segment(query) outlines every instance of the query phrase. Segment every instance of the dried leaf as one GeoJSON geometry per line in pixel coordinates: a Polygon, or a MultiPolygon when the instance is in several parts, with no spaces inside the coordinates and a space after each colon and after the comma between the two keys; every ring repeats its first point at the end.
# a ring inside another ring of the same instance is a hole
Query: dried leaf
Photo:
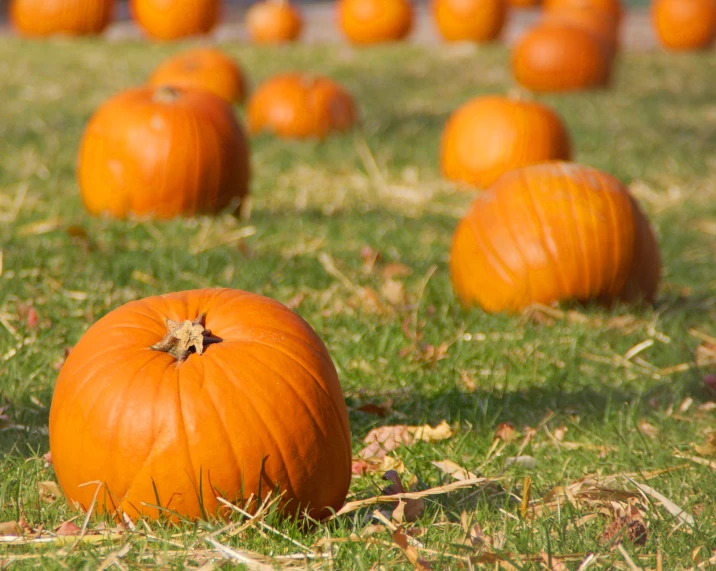
{"type": "Polygon", "coordinates": [[[704,385],[708,388],[714,391],[716,391],[716,375],[710,374],[708,374],[704,376],[704,385]]]}
{"type": "MultiPolygon", "coordinates": [[[[424,502],[421,498],[413,499],[399,500],[398,504],[393,511],[392,518],[396,523],[411,522],[416,521],[424,513],[424,502]]],[[[401,494],[405,493],[406,491],[397,472],[391,470],[384,475],[382,479],[391,481],[391,484],[383,489],[383,495],[387,496],[401,494]]]]}
{"type": "Polygon", "coordinates": [[[434,428],[429,425],[419,426],[396,425],[379,427],[371,430],[363,441],[367,446],[357,454],[361,458],[381,458],[391,451],[403,445],[410,445],[419,440],[430,442],[434,442],[450,438],[454,433],[446,421],[442,421],[439,425],[434,428]]]}
{"type": "Polygon", "coordinates": [[[444,460],[442,461],[435,461],[431,463],[444,473],[459,481],[478,477],[476,475],[459,465],[449,460],[444,460]]]}
{"type": "Polygon", "coordinates": [[[392,535],[393,542],[402,550],[408,560],[414,567],[415,571],[423,571],[432,569],[431,565],[426,561],[419,557],[419,553],[416,547],[409,544],[408,537],[402,527],[396,530],[392,535]]]}
{"type": "Polygon", "coordinates": [[[461,380],[467,391],[471,392],[475,392],[477,389],[477,384],[467,372],[461,369],[460,374],[461,380]]]}
{"type": "Polygon", "coordinates": [[[382,284],[380,292],[382,297],[389,303],[394,306],[402,306],[407,304],[407,294],[406,294],[403,282],[391,279],[388,279],[382,284]]]}
{"type": "Polygon", "coordinates": [[[639,421],[638,428],[639,432],[651,439],[656,439],[658,436],[660,431],[657,427],[650,423],[646,419],[642,419],[639,421]]]}
{"type": "Polygon", "coordinates": [[[512,442],[517,439],[518,435],[513,424],[511,423],[503,423],[498,426],[495,434],[495,438],[504,442],[508,443],[512,442]]]}
{"type": "Polygon", "coordinates": [[[54,530],[56,534],[62,536],[68,536],[79,535],[81,532],[81,528],[76,525],[73,521],[66,521],[54,530]]]}
{"type": "Polygon", "coordinates": [[[642,518],[636,518],[630,515],[616,516],[613,521],[605,528],[600,538],[600,543],[615,547],[621,538],[626,537],[635,545],[645,545],[647,540],[647,529],[642,518]]]}
{"type": "Polygon", "coordinates": [[[366,403],[360,406],[356,410],[361,412],[382,417],[388,416],[392,411],[392,401],[387,401],[381,404],[370,403],[366,403]]]}
{"type": "Polygon", "coordinates": [[[553,433],[554,436],[557,441],[562,442],[564,439],[568,430],[567,426],[562,425],[554,430],[553,433]]]}
{"type": "Polygon", "coordinates": [[[699,454],[703,456],[710,456],[716,454],[716,431],[709,431],[706,436],[705,442],[703,445],[693,444],[692,445],[695,451],[699,454]]]}
{"type": "Polygon", "coordinates": [[[355,475],[362,476],[369,473],[384,472],[392,470],[402,474],[405,470],[405,466],[402,460],[389,456],[385,456],[381,458],[354,459],[352,463],[352,473],[355,475]]]}
{"type": "Polygon", "coordinates": [[[471,527],[469,531],[468,536],[465,541],[466,544],[476,547],[491,547],[493,542],[491,537],[487,535],[486,536],[478,522],[471,527]]]}
{"type": "Polygon", "coordinates": [[[389,280],[396,278],[404,277],[408,276],[412,273],[412,269],[405,265],[401,263],[389,263],[384,265],[381,272],[384,279],[389,280]]]}
{"type": "Polygon", "coordinates": [[[371,247],[367,245],[363,245],[360,249],[359,253],[363,263],[362,271],[367,274],[372,273],[375,265],[382,260],[382,255],[371,247]]]}
{"type": "Polygon", "coordinates": [[[23,532],[22,528],[18,522],[14,521],[10,521],[6,522],[0,522],[0,536],[22,536],[23,532]]]}
{"type": "Polygon", "coordinates": [[[46,463],[50,465],[52,465],[52,456],[51,452],[46,452],[43,457],[46,463]]]}
{"type": "Polygon", "coordinates": [[[716,344],[706,341],[705,341],[696,348],[694,358],[695,356],[695,364],[699,367],[714,363],[716,363],[716,344]]]}
{"type": "Polygon", "coordinates": [[[57,483],[53,481],[42,481],[37,484],[39,495],[42,501],[49,503],[53,503],[62,497],[62,493],[57,483]]]}
{"type": "Polygon", "coordinates": [[[290,309],[294,310],[298,309],[305,299],[306,295],[305,293],[298,293],[285,302],[286,307],[290,309]]]}

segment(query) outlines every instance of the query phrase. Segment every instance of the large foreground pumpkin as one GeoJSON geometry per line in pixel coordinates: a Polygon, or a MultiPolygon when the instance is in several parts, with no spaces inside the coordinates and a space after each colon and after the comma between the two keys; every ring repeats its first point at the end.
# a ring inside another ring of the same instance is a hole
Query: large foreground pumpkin
{"type": "Polygon", "coordinates": [[[487,191],[479,195],[456,229],[452,245],[450,267],[454,291],[466,306],[478,305],[488,312],[516,312],[535,302],[547,304],[565,300],[595,300],[608,305],[618,300],[628,302],[654,299],[659,281],[661,264],[657,242],[647,220],[624,186],[616,178],[595,169],[570,163],[553,162],[516,169],[505,174],[487,191]]]}
{"type": "Polygon", "coordinates": [[[606,86],[610,79],[613,50],[601,37],[581,27],[570,23],[547,20],[530,29],[518,40],[513,48],[511,62],[514,77],[523,86],[533,91],[541,92],[582,90],[606,86]]]}
{"type": "Polygon", "coordinates": [[[207,34],[212,31],[218,22],[221,8],[221,0],[131,0],[131,10],[134,19],[147,35],[157,40],[172,40],[185,37],[207,34]]]}
{"type": "Polygon", "coordinates": [[[247,122],[250,134],[266,131],[282,137],[297,138],[317,137],[322,138],[333,132],[340,132],[350,129],[357,121],[357,112],[353,98],[342,86],[328,78],[314,75],[295,73],[284,73],[269,79],[258,87],[248,102],[247,111],[247,122]]]}
{"type": "Polygon", "coordinates": [[[443,174],[448,178],[481,187],[489,186],[502,174],[510,169],[550,160],[567,160],[571,158],[571,147],[568,133],[560,117],[550,108],[537,102],[521,101],[499,96],[482,96],[465,103],[451,115],[442,134],[440,152],[440,163],[443,174]]]}
{"type": "Polygon", "coordinates": [[[246,97],[247,89],[246,81],[240,67],[227,55],[216,48],[194,48],[181,53],[167,59],[158,66],[150,77],[148,84],[155,87],[170,86],[208,91],[215,94],[232,103],[242,103],[246,97]]]}
{"type": "Polygon", "coordinates": [[[414,17],[413,10],[410,0],[338,0],[337,5],[339,26],[350,42],[357,44],[372,44],[384,42],[397,41],[405,38],[412,30],[414,17]]]}
{"type": "Polygon", "coordinates": [[[75,36],[99,34],[105,29],[112,19],[115,4],[115,0],[12,0],[9,9],[10,18],[14,29],[23,35],[39,37],[57,34],[63,34],[75,36]]]}
{"type": "Polygon", "coordinates": [[[68,500],[88,510],[97,492],[95,511],[151,517],[173,513],[189,518],[207,517],[223,511],[217,495],[244,507],[250,496],[262,498],[276,490],[284,494],[282,504],[288,515],[307,509],[313,518],[322,518],[343,505],[351,477],[351,441],[347,412],[338,378],[326,347],[306,321],[275,300],[237,290],[203,289],[152,297],[126,304],[97,321],[79,341],[64,364],[55,387],[49,419],[50,447],[57,479],[68,500]]]}
{"type": "Polygon", "coordinates": [[[435,23],[441,36],[447,41],[463,41],[486,42],[496,40],[502,32],[506,20],[508,8],[507,0],[432,0],[431,8],[435,23]]]}
{"type": "Polygon", "coordinates": [[[243,129],[234,116],[230,104],[214,94],[167,87],[154,88],[146,87],[124,91],[103,104],[91,118],[83,136],[79,152],[78,177],[83,202],[90,213],[124,217],[130,215],[164,218],[218,212],[234,201],[238,202],[248,193],[249,173],[249,159],[248,144],[243,129]]]}
{"type": "Polygon", "coordinates": [[[679,51],[706,49],[712,45],[716,39],[716,0],[653,0],[651,7],[651,15],[656,34],[661,44],[667,49],[679,51]]]}

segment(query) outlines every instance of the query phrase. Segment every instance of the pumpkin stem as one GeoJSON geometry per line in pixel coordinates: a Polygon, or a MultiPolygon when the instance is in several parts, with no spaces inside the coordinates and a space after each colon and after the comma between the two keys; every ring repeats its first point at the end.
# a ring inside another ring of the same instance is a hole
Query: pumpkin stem
{"type": "Polygon", "coordinates": [[[166,103],[172,103],[180,98],[181,92],[180,90],[172,86],[168,85],[161,85],[155,89],[152,97],[153,101],[157,102],[166,103]]]}
{"type": "Polygon", "coordinates": [[[213,335],[210,330],[205,329],[205,314],[202,314],[193,321],[187,320],[180,322],[167,318],[166,323],[168,331],[165,337],[159,342],[151,346],[150,349],[169,353],[180,363],[187,359],[190,354],[194,352],[200,355],[202,354],[206,346],[215,343],[220,343],[222,339],[213,335]]]}

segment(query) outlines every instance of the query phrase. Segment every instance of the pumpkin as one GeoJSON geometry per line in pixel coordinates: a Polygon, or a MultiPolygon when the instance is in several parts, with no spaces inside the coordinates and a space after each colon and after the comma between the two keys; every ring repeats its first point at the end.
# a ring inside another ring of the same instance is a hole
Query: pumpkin
{"type": "Polygon", "coordinates": [[[527,31],[517,42],[513,48],[511,62],[513,75],[520,84],[530,90],[539,92],[580,90],[606,86],[609,82],[611,69],[612,52],[602,39],[581,27],[566,23],[544,22],[527,31]]]}
{"type": "Polygon", "coordinates": [[[508,0],[508,6],[518,9],[527,8],[538,6],[541,4],[541,0],[508,0]]]}
{"type": "Polygon", "coordinates": [[[409,0],[339,0],[337,4],[339,26],[350,42],[357,44],[371,44],[384,42],[397,41],[405,38],[412,30],[414,17],[412,5],[409,0]]]}
{"type": "Polygon", "coordinates": [[[607,12],[577,5],[569,6],[545,9],[543,20],[549,23],[574,25],[582,28],[600,38],[605,44],[611,56],[616,55],[619,45],[619,22],[607,12]]]}
{"type": "Polygon", "coordinates": [[[303,24],[301,15],[298,9],[286,0],[266,0],[250,7],[246,13],[245,24],[250,38],[253,42],[261,44],[270,44],[296,41],[301,33],[303,24]]]}
{"type": "Polygon", "coordinates": [[[207,91],[219,96],[231,103],[241,103],[245,100],[247,90],[246,81],[242,72],[236,63],[228,56],[219,50],[211,48],[195,48],[174,56],[164,61],[152,74],[148,82],[149,86],[159,86],[166,85],[189,89],[197,89],[207,91]]]}
{"type": "Polygon", "coordinates": [[[150,297],[121,306],[97,321],[79,340],[60,371],[52,399],[49,423],[50,449],[58,482],[69,501],[88,511],[97,492],[95,511],[116,515],[157,517],[172,514],[194,519],[221,515],[224,510],[216,496],[254,511],[258,501],[279,490],[284,514],[307,513],[318,520],[343,506],[351,477],[351,439],[347,411],[337,373],[326,347],[309,324],[285,306],[269,298],[233,289],[202,289],[150,297]]]}
{"type": "Polygon", "coordinates": [[[711,46],[716,38],[716,2],[712,0],[653,0],[651,7],[651,14],[653,26],[660,43],[669,50],[694,50],[705,49],[711,46]]]}
{"type": "Polygon", "coordinates": [[[221,8],[221,0],[131,0],[130,8],[134,19],[147,35],[158,40],[172,40],[180,38],[207,34],[211,32],[218,22],[221,8]]]}
{"type": "Polygon", "coordinates": [[[618,25],[622,21],[624,11],[620,0],[545,0],[544,6],[547,11],[570,10],[575,8],[603,13],[618,25]]]}
{"type": "Polygon", "coordinates": [[[163,218],[217,212],[235,201],[239,201],[248,193],[249,171],[248,145],[242,128],[235,118],[230,105],[219,97],[208,92],[190,91],[167,87],[157,88],[143,87],[124,91],[104,103],[92,116],[84,132],[79,151],[78,177],[83,203],[91,214],[108,214],[118,217],[133,215],[163,218]]]}
{"type": "Polygon", "coordinates": [[[479,194],[466,215],[459,223],[453,238],[450,263],[451,280],[457,296],[467,306],[478,305],[488,312],[517,312],[534,303],[549,304],[566,300],[594,300],[608,305],[617,301],[634,302],[643,299],[652,302],[657,290],[661,266],[657,242],[647,220],[625,187],[614,177],[592,168],[571,163],[550,162],[509,171],[484,193],[479,194]]]}
{"type": "Polygon", "coordinates": [[[464,41],[487,42],[497,39],[502,31],[506,20],[507,12],[507,5],[506,0],[432,0],[431,6],[434,19],[438,29],[443,38],[448,41],[464,41]]]}
{"type": "Polygon", "coordinates": [[[115,0],[12,0],[9,9],[10,20],[14,29],[19,33],[26,36],[39,37],[61,34],[75,36],[99,34],[108,26],[112,19],[115,6],[115,0]]]}
{"type": "Polygon", "coordinates": [[[559,116],[549,107],[536,102],[522,101],[496,96],[484,96],[473,99],[460,107],[451,115],[443,131],[440,150],[440,166],[445,177],[481,187],[489,186],[503,173],[510,169],[549,160],[567,160],[571,158],[571,149],[569,135],[559,116]]]}
{"type": "Polygon", "coordinates": [[[335,131],[346,131],[356,123],[357,113],[353,98],[342,86],[325,77],[295,73],[286,73],[271,78],[258,87],[248,102],[247,111],[247,121],[249,132],[254,134],[264,130],[282,137],[299,138],[315,137],[322,138],[335,131]]]}

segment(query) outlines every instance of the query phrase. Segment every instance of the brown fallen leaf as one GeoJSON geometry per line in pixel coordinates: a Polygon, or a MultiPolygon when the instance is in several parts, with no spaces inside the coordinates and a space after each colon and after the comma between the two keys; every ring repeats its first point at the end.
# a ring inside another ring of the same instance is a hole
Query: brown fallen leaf
{"type": "Polygon", "coordinates": [[[304,293],[298,293],[286,301],[285,304],[287,308],[294,310],[298,309],[305,299],[307,295],[304,293]]]}
{"type": "Polygon", "coordinates": [[[658,428],[649,422],[645,419],[641,419],[638,424],[638,428],[639,432],[653,440],[657,438],[660,432],[658,428]]]}
{"type": "Polygon", "coordinates": [[[374,268],[376,264],[382,260],[382,256],[380,252],[375,250],[371,246],[365,245],[360,248],[359,254],[362,260],[362,271],[367,274],[372,273],[374,268]]]}
{"type": "Polygon", "coordinates": [[[703,456],[710,456],[716,454],[716,431],[709,431],[706,435],[705,441],[704,445],[692,444],[692,446],[697,453],[703,456]]]}
{"type": "Polygon", "coordinates": [[[604,530],[600,538],[600,544],[609,546],[613,549],[625,537],[629,539],[634,545],[645,545],[647,540],[647,529],[642,518],[636,518],[631,515],[625,515],[623,516],[616,516],[613,520],[604,530]]]}
{"type": "Polygon", "coordinates": [[[60,536],[68,536],[79,535],[81,532],[81,528],[76,525],[73,521],[66,521],[55,529],[55,533],[60,536]]]}
{"type": "Polygon", "coordinates": [[[517,439],[518,435],[513,424],[511,423],[502,423],[496,428],[495,438],[504,442],[508,443],[512,442],[517,439]]]}
{"type": "Polygon", "coordinates": [[[393,542],[402,550],[408,560],[413,566],[416,571],[421,571],[432,570],[432,565],[420,557],[418,549],[414,546],[409,544],[408,540],[408,536],[401,526],[392,535],[393,542]]]}
{"type": "Polygon", "coordinates": [[[0,522],[0,536],[22,536],[23,532],[22,528],[18,522],[14,521],[10,521],[6,522],[0,522]]]}
{"type": "Polygon", "coordinates": [[[46,452],[43,457],[45,461],[48,465],[52,465],[52,456],[51,452],[46,452]]]}
{"type": "Polygon", "coordinates": [[[446,421],[442,421],[439,425],[433,428],[429,425],[417,426],[399,425],[383,426],[371,430],[363,441],[367,446],[357,454],[361,458],[381,458],[391,451],[403,445],[410,445],[417,441],[435,442],[447,439],[453,435],[453,431],[446,421]]]}
{"type": "MultiPolygon", "coordinates": [[[[425,508],[423,498],[415,499],[400,499],[392,514],[392,518],[396,523],[413,522],[417,520],[423,513],[425,508]]],[[[415,478],[407,491],[404,487],[401,479],[397,472],[391,470],[384,474],[383,479],[391,482],[391,484],[385,487],[382,492],[384,496],[388,496],[402,494],[408,491],[416,491],[417,485],[417,481],[415,478]]]]}
{"type": "Polygon", "coordinates": [[[464,370],[460,370],[460,377],[463,384],[465,388],[468,392],[475,392],[477,389],[477,384],[471,376],[464,370]]]}
{"type": "Polygon", "coordinates": [[[53,481],[42,481],[37,483],[38,491],[41,500],[48,503],[53,503],[62,497],[63,495],[57,483],[53,481]]]}
{"type": "Polygon", "coordinates": [[[393,470],[399,473],[403,473],[405,470],[405,466],[402,460],[387,455],[381,458],[376,458],[354,459],[352,463],[352,474],[360,476],[363,476],[369,473],[385,472],[389,470],[393,470]]]}
{"type": "Polygon", "coordinates": [[[554,430],[553,434],[556,440],[560,442],[564,441],[564,439],[568,430],[567,426],[562,425],[554,430]]]}
{"type": "Polygon", "coordinates": [[[459,481],[476,478],[476,475],[456,463],[449,460],[445,460],[441,461],[435,461],[431,463],[444,473],[459,481]]]}
{"type": "Polygon", "coordinates": [[[406,277],[412,274],[412,269],[405,265],[401,263],[388,263],[383,266],[381,273],[384,279],[389,280],[396,278],[406,277]]]}
{"type": "Polygon", "coordinates": [[[394,306],[403,306],[407,304],[408,299],[403,282],[391,279],[388,279],[383,282],[380,291],[381,296],[390,304],[394,306]]]}
{"type": "Polygon", "coordinates": [[[716,363],[716,344],[708,341],[704,341],[696,348],[694,356],[696,365],[699,366],[704,366],[709,364],[716,363]]]}
{"type": "Polygon", "coordinates": [[[383,403],[379,404],[373,403],[366,403],[358,407],[356,410],[364,413],[378,416],[383,417],[388,416],[392,411],[392,401],[388,400],[383,403]]]}

